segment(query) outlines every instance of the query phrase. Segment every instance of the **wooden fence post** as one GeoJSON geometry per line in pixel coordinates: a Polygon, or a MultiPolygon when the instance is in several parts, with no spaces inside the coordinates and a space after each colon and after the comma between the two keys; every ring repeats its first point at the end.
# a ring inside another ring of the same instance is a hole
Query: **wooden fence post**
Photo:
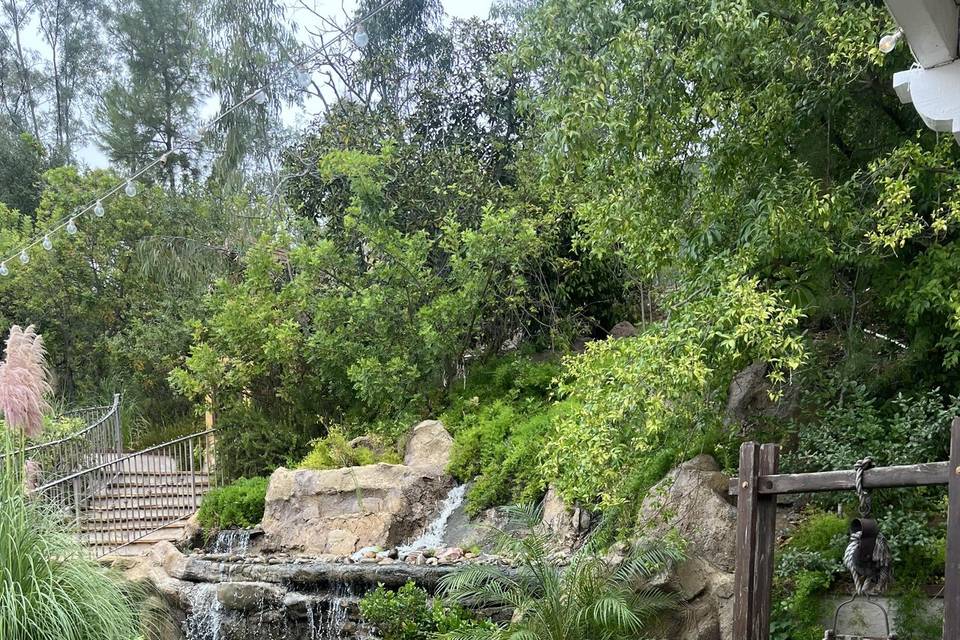
{"type": "MultiPolygon", "coordinates": [[[[757,523],[753,594],[754,608],[753,618],[754,622],[753,640],[769,640],[771,605],[771,595],[773,583],[777,502],[777,494],[758,495],[758,512],[757,523]]],[[[773,475],[779,472],[779,444],[765,444],[760,447],[759,468],[759,476],[773,475]]]]}
{"type": "Polygon", "coordinates": [[[754,632],[756,628],[756,605],[755,582],[757,555],[758,485],[760,454],[760,447],[754,442],[743,443],[740,450],[739,483],[739,493],[737,510],[736,554],[734,596],[735,596],[733,631],[735,640],[758,640],[754,632]]]}
{"type": "Polygon", "coordinates": [[[944,597],[944,616],[943,639],[953,639],[960,638],[960,418],[954,418],[952,424],[948,488],[949,492],[947,538],[944,597]]]}

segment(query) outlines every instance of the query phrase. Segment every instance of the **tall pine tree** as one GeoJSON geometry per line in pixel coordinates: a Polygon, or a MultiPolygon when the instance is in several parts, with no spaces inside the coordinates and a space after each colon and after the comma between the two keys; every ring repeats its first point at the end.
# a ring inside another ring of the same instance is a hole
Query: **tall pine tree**
{"type": "MultiPolygon", "coordinates": [[[[203,37],[197,17],[201,8],[196,0],[180,0],[173,2],[158,0],[123,0],[114,7],[110,22],[111,38],[119,58],[125,66],[125,73],[115,79],[105,94],[99,112],[101,145],[112,161],[132,171],[144,166],[162,153],[174,150],[188,136],[195,125],[199,94],[203,86],[203,37]]],[[[171,189],[176,187],[178,175],[190,170],[189,158],[183,152],[170,155],[165,167],[163,179],[171,189]]]]}

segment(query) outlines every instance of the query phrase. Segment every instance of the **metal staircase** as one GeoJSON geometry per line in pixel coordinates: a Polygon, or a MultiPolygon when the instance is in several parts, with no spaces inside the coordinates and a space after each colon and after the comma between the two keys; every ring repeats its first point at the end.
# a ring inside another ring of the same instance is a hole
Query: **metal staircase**
{"type": "Polygon", "coordinates": [[[88,409],[76,413],[87,418],[88,426],[80,432],[62,440],[26,448],[23,456],[39,470],[33,491],[63,513],[94,557],[141,554],[156,542],[180,538],[187,521],[199,508],[201,500],[211,487],[214,468],[214,430],[209,430],[189,435],[138,452],[124,452],[120,424],[120,398],[116,395],[111,406],[88,409]]]}

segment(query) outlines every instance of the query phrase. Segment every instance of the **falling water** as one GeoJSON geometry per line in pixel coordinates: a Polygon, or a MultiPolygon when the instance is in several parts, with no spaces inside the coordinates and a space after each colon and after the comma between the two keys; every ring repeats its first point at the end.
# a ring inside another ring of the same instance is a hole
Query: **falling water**
{"type": "Polygon", "coordinates": [[[345,626],[348,622],[349,602],[353,595],[351,585],[344,583],[338,583],[331,593],[328,601],[324,602],[314,601],[307,608],[308,640],[340,640],[345,626]]]}
{"type": "Polygon", "coordinates": [[[212,550],[213,553],[225,553],[243,555],[248,552],[251,535],[250,531],[243,529],[232,529],[218,532],[212,550]]]}
{"type": "Polygon", "coordinates": [[[412,551],[427,549],[435,549],[443,546],[443,541],[449,519],[454,512],[463,502],[467,485],[459,485],[450,490],[443,502],[439,514],[428,526],[420,537],[407,545],[399,547],[398,551],[401,556],[412,551]]]}
{"type": "Polygon", "coordinates": [[[215,584],[198,585],[190,594],[190,612],[184,623],[184,631],[186,640],[221,640],[221,623],[223,615],[222,606],[217,597],[217,589],[215,584]]]}

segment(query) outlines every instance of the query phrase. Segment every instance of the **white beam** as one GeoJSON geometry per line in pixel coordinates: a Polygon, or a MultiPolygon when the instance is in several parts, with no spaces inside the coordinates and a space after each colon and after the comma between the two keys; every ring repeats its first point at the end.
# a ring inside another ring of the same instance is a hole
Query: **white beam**
{"type": "Polygon", "coordinates": [[[951,62],[958,58],[958,27],[960,27],[960,8],[954,0],[884,0],[888,9],[903,30],[906,40],[920,65],[927,69],[951,62]]]}
{"type": "Polygon", "coordinates": [[[934,131],[952,133],[960,143],[960,60],[931,69],[916,68],[894,74],[893,85],[898,96],[903,103],[912,103],[926,125],[934,131]]]}

